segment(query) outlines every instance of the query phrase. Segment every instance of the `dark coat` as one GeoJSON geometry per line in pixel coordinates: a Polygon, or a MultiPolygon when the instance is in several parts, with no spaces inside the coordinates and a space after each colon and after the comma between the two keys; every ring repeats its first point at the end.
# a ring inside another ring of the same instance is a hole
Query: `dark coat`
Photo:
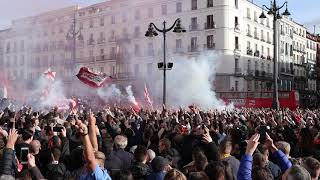
{"type": "Polygon", "coordinates": [[[124,149],[118,149],[120,150],[116,150],[114,154],[116,156],[121,160],[123,164],[122,165],[122,169],[124,170],[128,170],[130,167],[133,161],[133,159],[134,159],[132,154],[123,150],[124,149]]]}

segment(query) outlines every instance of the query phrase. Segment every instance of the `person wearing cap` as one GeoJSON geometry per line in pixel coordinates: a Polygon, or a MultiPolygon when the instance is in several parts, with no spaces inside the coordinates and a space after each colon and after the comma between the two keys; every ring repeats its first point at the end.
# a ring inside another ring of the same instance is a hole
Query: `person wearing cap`
{"type": "Polygon", "coordinates": [[[164,180],[164,178],[167,172],[172,169],[170,165],[170,164],[169,160],[163,157],[159,156],[157,156],[152,160],[151,165],[153,172],[147,178],[147,180],[164,180]]]}

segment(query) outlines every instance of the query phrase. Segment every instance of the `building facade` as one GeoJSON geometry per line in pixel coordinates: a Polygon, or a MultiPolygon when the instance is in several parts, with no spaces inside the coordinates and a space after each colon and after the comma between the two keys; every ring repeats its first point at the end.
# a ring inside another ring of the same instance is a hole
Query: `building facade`
{"type": "MultiPolygon", "coordinates": [[[[247,0],[167,0],[163,1],[155,0],[112,0],[82,8],[71,7],[13,21],[12,27],[8,30],[0,33],[5,35],[3,41],[2,59],[1,63],[6,67],[4,71],[8,78],[13,80],[18,77],[28,80],[27,87],[49,67],[57,72],[57,76],[70,86],[76,81],[74,76],[80,67],[85,66],[95,71],[110,74],[120,84],[128,84],[141,81],[152,74],[157,74],[161,81],[160,72],[157,68],[157,63],[163,59],[163,41],[161,36],[151,39],[146,38],[144,34],[150,22],[154,22],[160,28],[164,19],[169,26],[179,17],[182,21],[182,25],[186,28],[187,32],[183,34],[167,33],[167,55],[169,59],[182,54],[191,57],[196,57],[206,50],[222,54],[222,65],[217,68],[215,91],[252,91],[261,92],[271,90],[273,85],[273,30],[272,17],[268,15],[266,19],[259,19],[262,8],[247,0]],[[74,32],[75,43],[66,37],[69,32],[74,32]]],[[[305,85],[306,71],[305,64],[309,55],[311,65],[315,60],[315,50],[314,41],[307,40],[306,28],[300,25],[289,18],[283,17],[277,24],[279,30],[278,41],[279,54],[278,58],[280,85],[280,90],[305,89],[306,86],[315,89],[315,81],[311,80],[305,85]],[[311,43],[312,47],[306,46],[311,43]]]]}

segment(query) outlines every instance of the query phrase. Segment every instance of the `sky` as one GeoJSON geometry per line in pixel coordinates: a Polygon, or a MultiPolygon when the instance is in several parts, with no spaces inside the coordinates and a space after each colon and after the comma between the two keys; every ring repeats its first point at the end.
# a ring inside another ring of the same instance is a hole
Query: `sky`
{"type": "MultiPolygon", "coordinates": [[[[4,29],[10,27],[11,21],[18,18],[30,16],[34,15],[51,10],[58,9],[64,7],[73,5],[78,4],[81,6],[85,6],[96,3],[104,1],[105,0],[0,0],[0,29],[4,29]]],[[[299,23],[307,26],[313,33],[313,25],[317,25],[316,28],[317,33],[320,33],[320,15],[319,10],[320,4],[320,0],[288,0],[289,5],[288,7],[290,12],[293,19],[299,23]]],[[[265,4],[268,5],[270,4],[270,0],[250,0],[259,5],[265,4]]],[[[284,2],[284,0],[277,0],[279,4],[284,2]]],[[[183,0],[188,1],[190,0],[183,0]]]]}

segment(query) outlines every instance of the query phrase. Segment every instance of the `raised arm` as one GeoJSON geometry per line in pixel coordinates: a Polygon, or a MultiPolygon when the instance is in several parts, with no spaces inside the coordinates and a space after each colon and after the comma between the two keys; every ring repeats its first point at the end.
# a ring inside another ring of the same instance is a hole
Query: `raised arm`
{"type": "Polygon", "coordinates": [[[95,118],[93,113],[90,110],[89,115],[89,120],[88,118],[89,127],[89,135],[92,146],[94,150],[94,151],[98,151],[98,143],[97,139],[96,126],[96,118],[95,118]]]}
{"type": "Polygon", "coordinates": [[[77,126],[79,134],[80,132],[82,142],[84,146],[84,155],[87,163],[87,167],[90,172],[94,172],[97,165],[97,163],[95,159],[94,153],[94,149],[93,148],[88,134],[88,130],[87,126],[80,121],[77,121],[77,126]]]}

